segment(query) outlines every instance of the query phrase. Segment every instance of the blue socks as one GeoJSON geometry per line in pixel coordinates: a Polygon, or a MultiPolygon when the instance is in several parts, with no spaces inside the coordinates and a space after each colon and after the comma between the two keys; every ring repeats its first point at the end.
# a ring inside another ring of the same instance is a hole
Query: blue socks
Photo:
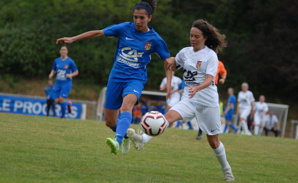
{"type": "Polygon", "coordinates": [[[187,123],[189,127],[189,129],[193,129],[193,127],[190,121],[188,122],[187,123]]]}
{"type": "Polygon", "coordinates": [[[179,128],[181,123],[180,121],[177,121],[176,128],[179,128]]]}
{"type": "Polygon", "coordinates": [[[63,103],[60,103],[62,116],[61,117],[61,118],[65,118],[66,105],[64,101],[63,103]]]}
{"type": "Polygon", "coordinates": [[[234,125],[235,124],[230,123],[232,124],[228,125],[226,124],[223,132],[225,133],[228,128],[229,125],[236,133],[238,130],[234,125]]]}
{"type": "Polygon", "coordinates": [[[239,130],[233,125],[235,124],[230,124],[230,126],[233,130],[237,132],[239,130]]]}
{"type": "Polygon", "coordinates": [[[121,116],[118,122],[117,123],[116,132],[115,137],[117,140],[120,146],[122,143],[122,139],[123,141],[124,136],[126,136],[126,133],[131,123],[132,118],[132,114],[128,112],[123,112],[121,115],[121,116]]]}

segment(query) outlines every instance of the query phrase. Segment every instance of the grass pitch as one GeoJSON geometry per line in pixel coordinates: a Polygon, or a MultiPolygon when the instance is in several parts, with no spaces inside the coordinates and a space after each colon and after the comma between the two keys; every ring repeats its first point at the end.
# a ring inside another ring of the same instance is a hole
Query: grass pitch
{"type": "MultiPolygon", "coordinates": [[[[165,133],[149,142],[141,152],[133,149],[126,155],[121,154],[113,155],[105,142],[105,137],[113,137],[114,133],[106,127],[104,123],[95,121],[68,120],[61,120],[57,118],[8,114],[0,113],[0,182],[122,182],[224,182],[224,178],[216,158],[209,146],[205,137],[200,141],[195,139],[196,132],[188,130],[167,129],[165,133]]],[[[237,182],[298,182],[298,141],[294,140],[269,137],[239,136],[232,134],[224,134],[219,136],[225,146],[228,160],[231,166],[237,182]]],[[[139,126],[132,125],[135,130],[139,126]]]]}

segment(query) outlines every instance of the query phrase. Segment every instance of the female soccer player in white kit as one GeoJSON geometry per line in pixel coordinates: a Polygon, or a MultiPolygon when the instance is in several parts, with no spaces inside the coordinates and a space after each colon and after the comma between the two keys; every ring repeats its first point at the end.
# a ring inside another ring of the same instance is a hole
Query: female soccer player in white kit
{"type": "Polygon", "coordinates": [[[259,98],[259,102],[256,102],[254,108],[254,135],[261,135],[263,131],[264,125],[265,127],[265,123],[266,115],[268,110],[268,106],[265,102],[265,96],[263,95],[262,94],[259,98]]]}
{"type": "MultiPolygon", "coordinates": [[[[247,83],[242,83],[241,88],[243,89],[238,94],[237,112],[240,116],[240,126],[242,127],[244,134],[248,135],[252,135],[248,128],[247,123],[247,118],[253,109],[254,107],[254,102],[255,100],[252,92],[248,90],[248,86],[249,87],[247,83]]],[[[252,114],[251,117],[252,119],[252,114]]]]}
{"type": "MultiPolygon", "coordinates": [[[[198,125],[207,136],[208,141],[216,156],[220,164],[226,180],[229,181],[234,181],[234,177],[230,166],[226,158],[224,145],[219,141],[219,135],[221,132],[220,113],[217,89],[216,85],[214,84],[215,78],[217,72],[218,60],[215,50],[219,50],[226,46],[225,40],[225,36],[220,34],[217,29],[204,20],[201,19],[194,21],[190,33],[190,37],[191,47],[183,48],[176,56],[174,65],[177,68],[183,68],[184,74],[183,76],[186,83],[182,100],[172,107],[165,115],[165,117],[169,123],[179,120],[192,117],[195,115],[198,122],[198,125]]],[[[148,142],[152,137],[145,134],[141,135],[135,133],[134,129],[128,129],[127,133],[136,149],[139,150],[143,148],[144,144],[148,142]]]]}

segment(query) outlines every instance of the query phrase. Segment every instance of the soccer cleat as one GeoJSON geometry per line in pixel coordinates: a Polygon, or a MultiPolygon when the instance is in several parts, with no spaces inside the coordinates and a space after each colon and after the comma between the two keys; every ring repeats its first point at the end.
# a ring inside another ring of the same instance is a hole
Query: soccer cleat
{"type": "Polygon", "coordinates": [[[130,148],[130,141],[132,140],[128,139],[123,139],[122,145],[122,149],[121,149],[123,154],[127,154],[129,152],[130,148]]]}
{"type": "Polygon", "coordinates": [[[198,134],[196,137],[197,140],[201,140],[202,138],[202,134],[198,134]]]}
{"type": "Polygon", "coordinates": [[[223,169],[224,176],[226,181],[235,181],[235,179],[232,172],[231,167],[230,169],[224,170],[223,169]]]}
{"type": "Polygon", "coordinates": [[[139,133],[135,133],[135,130],[131,128],[130,127],[127,131],[127,135],[133,144],[134,148],[137,150],[141,150],[145,144],[143,142],[143,135],[142,137],[140,130],[139,133]]]}
{"type": "Polygon", "coordinates": [[[71,109],[72,103],[71,101],[67,101],[69,102],[68,108],[68,112],[71,113],[72,113],[72,107],[71,109]]]}
{"type": "Polygon", "coordinates": [[[119,144],[116,139],[108,138],[106,138],[106,142],[107,144],[111,149],[111,153],[114,153],[116,155],[118,153],[119,149],[119,144]]]}

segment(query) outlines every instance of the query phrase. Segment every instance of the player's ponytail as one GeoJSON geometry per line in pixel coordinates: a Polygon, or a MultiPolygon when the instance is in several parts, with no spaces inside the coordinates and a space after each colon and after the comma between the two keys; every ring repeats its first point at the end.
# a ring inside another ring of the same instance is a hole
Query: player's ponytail
{"type": "Polygon", "coordinates": [[[224,34],[220,34],[218,30],[219,29],[217,29],[206,21],[202,19],[201,19],[194,21],[192,27],[195,27],[202,31],[204,37],[208,39],[205,41],[205,45],[216,52],[220,51],[227,46],[227,43],[225,41],[226,37],[224,34]]]}
{"type": "Polygon", "coordinates": [[[134,6],[134,10],[137,9],[137,10],[141,9],[145,9],[147,12],[149,16],[153,14],[156,8],[156,1],[154,0],[141,0],[140,2],[136,3],[135,8],[134,6]]]}

